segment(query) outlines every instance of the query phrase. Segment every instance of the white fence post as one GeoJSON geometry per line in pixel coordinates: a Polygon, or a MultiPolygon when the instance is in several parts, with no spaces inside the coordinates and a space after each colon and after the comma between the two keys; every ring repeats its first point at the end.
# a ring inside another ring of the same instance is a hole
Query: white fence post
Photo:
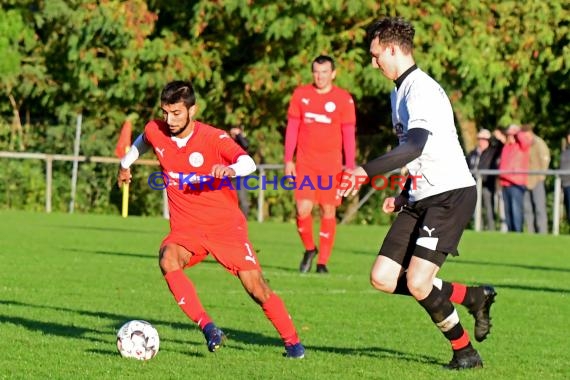
{"type": "Polygon", "coordinates": [[[480,232],[482,229],[482,177],[481,175],[477,170],[476,175],[476,179],[477,199],[475,211],[475,223],[474,228],[476,232],[480,232]]]}
{"type": "Polygon", "coordinates": [[[556,174],[555,177],[554,191],[553,210],[553,230],[552,232],[554,236],[559,236],[560,218],[561,186],[561,181],[560,176],[556,174]]]}
{"type": "MultiPolygon", "coordinates": [[[[259,223],[263,222],[264,216],[263,217],[264,197],[264,188],[263,181],[259,186],[258,191],[257,207],[258,206],[257,220],[259,223]]],[[[258,167],[260,174],[260,179],[265,177],[265,168],[261,165],[258,166],[258,167]]]]}
{"type": "MultiPolygon", "coordinates": [[[[78,171],[78,160],[74,158],[73,163],[71,186],[71,198],[69,208],[69,213],[74,213],[74,208],[75,202],[76,190],[78,171]]],[[[81,113],[77,115],[76,132],[74,144],[74,157],[77,157],[79,154],[81,133],[82,117],[81,113]]]]}
{"type": "Polygon", "coordinates": [[[46,184],[45,205],[46,211],[47,213],[51,213],[52,209],[52,203],[51,205],[52,195],[52,172],[53,156],[49,155],[47,155],[45,160],[46,164],[46,184]]]}

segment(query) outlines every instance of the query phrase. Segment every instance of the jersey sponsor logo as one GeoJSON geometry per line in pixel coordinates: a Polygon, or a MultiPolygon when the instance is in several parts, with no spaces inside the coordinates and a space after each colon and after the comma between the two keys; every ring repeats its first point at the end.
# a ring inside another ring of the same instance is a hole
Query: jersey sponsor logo
{"type": "Polygon", "coordinates": [[[310,103],[310,99],[308,98],[301,98],[301,102],[306,105],[308,105],[310,103]]]}
{"type": "Polygon", "coordinates": [[[168,171],[167,173],[171,180],[170,184],[175,186],[187,184],[202,183],[206,183],[215,178],[211,176],[201,176],[195,173],[188,173],[168,171]]]}
{"type": "Polygon", "coordinates": [[[334,102],[330,101],[326,103],[324,107],[327,112],[331,113],[335,111],[336,109],[336,104],[334,102]]]}
{"type": "Polygon", "coordinates": [[[155,147],[155,151],[160,154],[160,155],[163,159],[164,155],[165,148],[163,148],[155,147]]]}
{"type": "Polygon", "coordinates": [[[204,163],[204,157],[201,153],[197,152],[192,152],[189,156],[188,160],[191,166],[196,167],[201,167],[204,163]]]}
{"type": "Polygon", "coordinates": [[[179,179],[178,173],[172,171],[168,171],[170,172],[167,172],[169,178],[170,178],[168,185],[177,186],[178,184],[177,180],[179,179]]]}
{"type": "Polygon", "coordinates": [[[314,113],[312,112],[305,112],[304,116],[305,120],[304,120],[306,123],[317,122],[325,124],[330,124],[332,123],[332,119],[327,116],[328,115],[314,113]]]}

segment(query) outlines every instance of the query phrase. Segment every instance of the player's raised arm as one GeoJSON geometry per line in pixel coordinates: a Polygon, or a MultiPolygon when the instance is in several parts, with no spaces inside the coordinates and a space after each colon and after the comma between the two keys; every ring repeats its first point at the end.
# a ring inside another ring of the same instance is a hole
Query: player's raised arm
{"type": "Polygon", "coordinates": [[[117,183],[120,189],[124,183],[130,183],[132,176],[130,172],[130,166],[143,154],[152,147],[147,143],[145,138],[144,133],[141,133],[134,142],[126,154],[121,160],[118,172],[117,179],[117,183]]]}

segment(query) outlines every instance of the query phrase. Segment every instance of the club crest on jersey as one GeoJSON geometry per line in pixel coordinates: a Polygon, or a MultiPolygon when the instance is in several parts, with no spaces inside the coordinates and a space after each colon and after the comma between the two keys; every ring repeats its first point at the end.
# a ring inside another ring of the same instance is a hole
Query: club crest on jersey
{"type": "Polygon", "coordinates": [[[191,166],[196,167],[201,167],[204,163],[204,158],[202,154],[198,152],[192,152],[189,156],[188,160],[191,166]]]}
{"type": "Polygon", "coordinates": [[[336,108],[336,104],[334,102],[330,101],[326,103],[324,107],[327,112],[334,112],[336,108]]]}

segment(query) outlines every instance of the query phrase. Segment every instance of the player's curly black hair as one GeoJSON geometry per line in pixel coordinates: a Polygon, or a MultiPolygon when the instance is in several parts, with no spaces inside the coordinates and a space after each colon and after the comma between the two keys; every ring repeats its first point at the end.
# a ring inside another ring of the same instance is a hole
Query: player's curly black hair
{"type": "Polygon", "coordinates": [[[381,45],[392,43],[398,45],[404,53],[410,53],[413,49],[413,39],[415,34],[415,30],[412,24],[408,21],[400,17],[382,17],[368,25],[366,29],[368,46],[370,45],[374,39],[378,38],[381,45]]]}

